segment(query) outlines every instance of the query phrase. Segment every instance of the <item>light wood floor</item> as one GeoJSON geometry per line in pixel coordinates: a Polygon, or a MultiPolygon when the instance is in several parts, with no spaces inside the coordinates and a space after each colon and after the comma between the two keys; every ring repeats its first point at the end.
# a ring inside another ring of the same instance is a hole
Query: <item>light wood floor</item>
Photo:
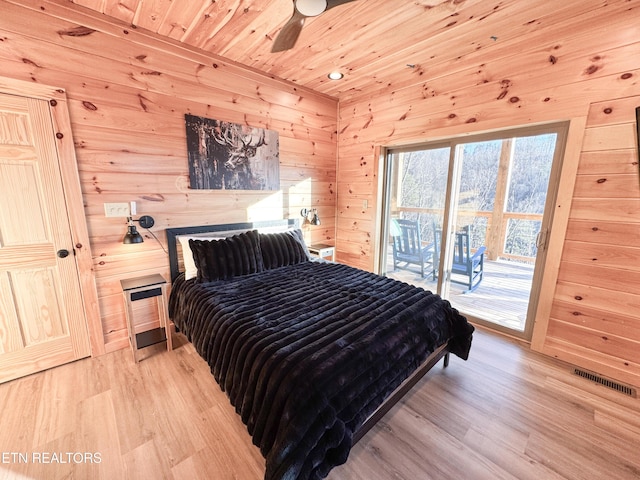
{"type": "MultiPolygon", "coordinates": [[[[530,352],[513,341],[488,332],[478,331],[467,363],[453,356],[448,369],[438,365],[401,402],[353,448],[348,463],[331,471],[329,480],[530,479],[620,480],[640,478],[640,401],[571,374],[569,366],[530,352]]],[[[191,345],[176,337],[177,349],[170,353],[151,347],[152,355],[135,365],[128,349],[81,361],[0,385],[0,479],[219,479],[260,480],[264,473],[263,461],[236,414],[191,345]],[[99,454],[100,463],[74,463],[78,453],[99,454]],[[42,463],[48,454],[50,462],[55,454],[67,463],[42,463]]]]}

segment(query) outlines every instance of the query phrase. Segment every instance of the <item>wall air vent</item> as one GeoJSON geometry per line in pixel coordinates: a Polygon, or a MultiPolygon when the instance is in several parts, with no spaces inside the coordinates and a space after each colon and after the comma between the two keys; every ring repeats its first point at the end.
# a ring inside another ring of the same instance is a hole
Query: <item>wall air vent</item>
{"type": "Polygon", "coordinates": [[[595,373],[580,369],[575,368],[573,373],[584,378],[592,381],[607,387],[615,390],[631,397],[636,398],[637,394],[636,389],[630,386],[626,385],[620,383],[604,377],[595,373]]]}

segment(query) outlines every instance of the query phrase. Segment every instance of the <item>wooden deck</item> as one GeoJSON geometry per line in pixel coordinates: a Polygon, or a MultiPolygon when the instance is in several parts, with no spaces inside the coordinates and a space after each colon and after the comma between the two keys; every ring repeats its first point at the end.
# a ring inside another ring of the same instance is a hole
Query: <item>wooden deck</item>
{"type": "MultiPolygon", "coordinates": [[[[454,307],[464,314],[494,323],[520,332],[524,331],[533,274],[533,265],[510,261],[501,260],[497,261],[489,261],[485,259],[484,268],[484,277],[481,283],[475,291],[463,294],[464,286],[456,283],[451,284],[450,295],[449,299],[454,307]]],[[[414,265],[408,266],[410,270],[402,269],[393,270],[393,263],[391,258],[387,265],[387,276],[433,291],[437,289],[437,281],[432,280],[431,275],[421,279],[419,269],[414,265]]]]}

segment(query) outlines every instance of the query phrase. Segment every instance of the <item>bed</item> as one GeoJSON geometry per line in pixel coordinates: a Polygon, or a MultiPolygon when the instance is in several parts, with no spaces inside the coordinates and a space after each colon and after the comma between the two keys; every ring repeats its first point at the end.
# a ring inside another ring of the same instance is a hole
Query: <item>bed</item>
{"type": "Polygon", "coordinates": [[[210,366],[213,376],[227,395],[266,460],[265,480],[325,478],[333,467],[346,462],[351,447],[443,356],[447,364],[450,352],[467,360],[474,328],[447,301],[420,288],[337,263],[311,259],[297,224],[286,221],[167,229],[172,285],[169,306],[170,318],[210,366]]]}

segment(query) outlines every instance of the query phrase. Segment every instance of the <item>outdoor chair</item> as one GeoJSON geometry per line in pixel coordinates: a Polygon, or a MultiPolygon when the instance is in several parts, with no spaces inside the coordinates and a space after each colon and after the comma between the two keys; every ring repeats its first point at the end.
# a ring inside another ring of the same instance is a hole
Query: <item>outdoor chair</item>
{"type": "Polygon", "coordinates": [[[425,265],[428,271],[426,273],[435,276],[435,265],[437,261],[435,258],[435,249],[433,243],[426,245],[422,244],[420,229],[418,222],[403,219],[392,219],[391,232],[393,240],[393,258],[394,270],[399,268],[410,270],[410,265],[417,265],[420,270],[421,277],[425,278],[425,265]]]}
{"type": "MultiPolygon", "coordinates": [[[[471,253],[470,230],[470,226],[466,225],[458,232],[456,232],[456,240],[453,252],[452,272],[451,282],[467,285],[467,289],[464,293],[472,292],[479,286],[483,278],[484,254],[486,250],[485,246],[479,247],[475,252],[471,253]],[[453,275],[463,276],[465,279],[454,278],[453,275]]],[[[436,229],[436,243],[439,247],[441,238],[441,230],[436,229]]]]}

